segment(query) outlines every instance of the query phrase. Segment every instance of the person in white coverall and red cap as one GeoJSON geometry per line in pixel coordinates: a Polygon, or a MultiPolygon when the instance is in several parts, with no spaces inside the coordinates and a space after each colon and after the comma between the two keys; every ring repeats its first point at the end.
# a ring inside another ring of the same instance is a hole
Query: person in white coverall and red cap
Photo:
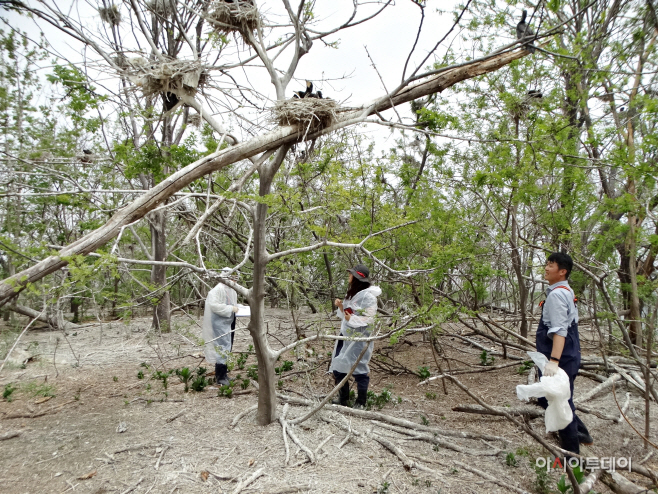
{"type": "MultiPolygon", "coordinates": [[[[237,294],[235,290],[220,282],[209,292],[205,302],[203,328],[203,336],[205,343],[204,351],[206,359],[210,364],[215,364],[215,380],[218,385],[229,385],[227,361],[232,349],[236,322],[236,315],[238,311],[237,294]]],[[[232,269],[223,267],[220,276],[237,282],[237,275],[231,275],[232,269]]]]}
{"type": "MultiPolygon", "coordinates": [[[[380,287],[372,286],[369,276],[369,269],[364,265],[358,263],[355,267],[347,270],[350,274],[347,293],[344,300],[336,299],[335,304],[338,308],[337,315],[342,321],[340,331],[340,336],[353,337],[367,337],[371,334],[377,309],[377,297],[382,293],[380,287]]],[[[336,385],[347,375],[366,344],[368,347],[354,371],[353,376],[357,384],[357,397],[354,408],[365,409],[369,382],[369,369],[368,364],[374,348],[374,342],[353,341],[349,340],[337,340],[329,371],[333,373],[336,385]]],[[[348,382],[339,390],[339,396],[333,403],[347,406],[349,399],[349,384],[348,382]]]]}

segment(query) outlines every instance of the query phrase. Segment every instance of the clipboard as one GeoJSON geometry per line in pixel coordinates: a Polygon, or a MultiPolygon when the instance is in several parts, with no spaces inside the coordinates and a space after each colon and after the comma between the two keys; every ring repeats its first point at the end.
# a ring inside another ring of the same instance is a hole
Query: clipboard
{"type": "Polygon", "coordinates": [[[251,315],[250,306],[246,305],[238,305],[238,312],[236,313],[236,317],[250,317],[251,315]]]}

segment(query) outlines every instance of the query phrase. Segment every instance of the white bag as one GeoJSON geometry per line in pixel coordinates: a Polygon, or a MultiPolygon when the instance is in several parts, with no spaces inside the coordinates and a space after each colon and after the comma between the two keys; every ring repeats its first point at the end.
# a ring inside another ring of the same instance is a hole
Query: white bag
{"type": "MultiPolygon", "coordinates": [[[[542,375],[540,382],[530,385],[517,385],[517,399],[528,401],[532,397],[545,397],[548,402],[548,407],[545,412],[545,424],[547,432],[559,431],[569,425],[573,419],[573,413],[569,405],[568,401],[570,397],[570,385],[569,378],[562,368],[558,368],[557,374],[550,377],[542,375]]],[[[543,374],[544,367],[548,361],[545,355],[538,352],[527,352],[543,374]]]]}

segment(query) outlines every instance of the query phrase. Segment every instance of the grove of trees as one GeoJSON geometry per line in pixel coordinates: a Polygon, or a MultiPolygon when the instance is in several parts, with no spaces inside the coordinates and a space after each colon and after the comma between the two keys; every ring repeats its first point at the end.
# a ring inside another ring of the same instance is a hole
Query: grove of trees
{"type": "MultiPolygon", "coordinates": [[[[55,2],[0,0],[7,16],[0,34],[0,117],[3,128],[0,146],[0,259],[2,270],[0,301],[6,322],[17,313],[46,319],[56,327],[88,317],[98,319],[152,315],[154,331],[169,331],[171,313],[184,310],[194,316],[203,304],[211,272],[228,266],[243,273],[239,285],[228,281],[251,306],[250,329],[259,363],[259,424],[275,420],[275,360],[263,323],[267,307],[309,307],[312,312],[332,310],[333,300],[344,291],[344,269],[359,261],[369,264],[382,291],[381,312],[393,316],[384,332],[401,327],[402,316],[413,316],[413,327],[432,326],[430,339],[440,338],[442,322],[494,312],[516,317],[502,339],[527,338],[543,292],[541,282],[545,257],[552,251],[567,251],[578,264],[571,277],[582,315],[595,319],[603,357],[619,352],[643,363],[650,359],[658,307],[656,269],[658,246],[658,154],[657,16],[652,0],[551,0],[534,4],[471,0],[455,6],[449,32],[436,32],[435,48],[399,69],[400,82],[372,101],[337,109],[328,126],[279,125],[271,109],[287,102],[303,82],[297,74],[300,62],[320,44],[336,43],[341,32],[375,24],[392,1],[355,2],[330,26],[316,17],[316,1],[261,3],[249,1],[101,0],[84,17],[55,2]],[[21,27],[16,19],[29,19],[58,32],[81,52],[78,61],[59,58],[44,36],[21,27]],[[513,34],[523,8],[536,32],[533,54],[513,34]],[[365,130],[374,126],[390,129],[394,144],[382,151],[365,130]]],[[[433,3],[408,0],[410,12],[424,12],[433,3]]],[[[645,383],[655,379],[649,365],[643,365],[645,383]]]]}

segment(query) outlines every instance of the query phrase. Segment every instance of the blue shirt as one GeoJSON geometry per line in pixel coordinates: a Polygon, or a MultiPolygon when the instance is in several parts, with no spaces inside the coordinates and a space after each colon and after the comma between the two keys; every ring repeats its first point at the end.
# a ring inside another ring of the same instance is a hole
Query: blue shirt
{"type": "Polygon", "coordinates": [[[546,299],[543,308],[542,318],[544,322],[548,327],[548,334],[551,339],[555,333],[566,338],[568,333],[568,329],[572,322],[578,322],[578,313],[577,308],[574,302],[575,295],[569,285],[567,280],[554,283],[546,289],[546,299]],[[556,287],[565,286],[568,290],[556,287]]]}

